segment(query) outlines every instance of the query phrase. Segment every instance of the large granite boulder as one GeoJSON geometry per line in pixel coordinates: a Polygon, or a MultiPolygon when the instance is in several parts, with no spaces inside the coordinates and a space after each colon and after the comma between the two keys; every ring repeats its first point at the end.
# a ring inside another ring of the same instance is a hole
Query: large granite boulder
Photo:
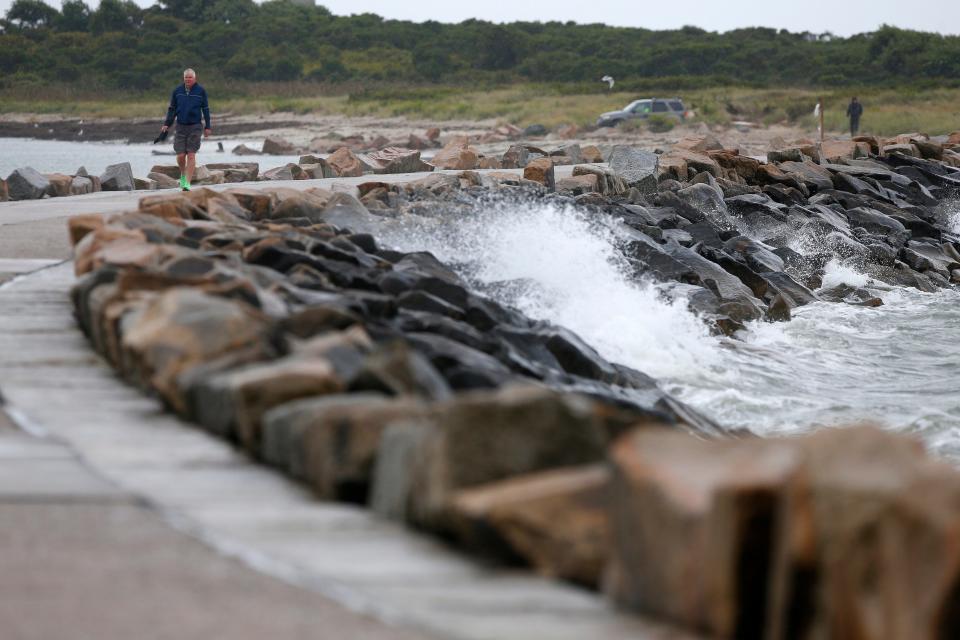
{"type": "Polygon", "coordinates": [[[185,410],[183,399],[179,396],[176,379],[187,369],[235,350],[252,347],[261,344],[266,340],[268,324],[265,318],[255,309],[243,303],[208,294],[200,290],[191,288],[171,288],[159,294],[147,304],[142,313],[133,318],[123,333],[122,345],[128,356],[129,373],[134,379],[155,388],[166,401],[179,410],[185,410]]]}
{"type": "Polygon", "coordinates": [[[283,404],[267,412],[262,421],[262,455],[265,461],[283,469],[296,478],[304,480],[321,498],[364,503],[368,499],[376,456],[384,429],[394,422],[417,419],[427,415],[427,405],[416,398],[391,398],[378,393],[362,392],[304,399],[283,404]]]}
{"type": "MultiPolygon", "coordinates": [[[[251,162],[238,162],[234,163],[209,163],[204,166],[211,171],[219,171],[223,172],[225,182],[233,182],[256,181],[259,175],[259,163],[251,162]]],[[[169,176],[175,178],[176,176],[169,176]]]]}
{"type": "Polygon", "coordinates": [[[22,200],[37,199],[41,198],[48,193],[50,186],[48,179],[31,167],[23,167],[15,170],[8,176],[6,182],[10,200],[22,200]]]}
{"type": "Polygon", "coordinates": [[[960,475],[946,464],[927,458],[916,441],[872,428],[829,429],[801,438],[709,442],[668,431],[636,431],[613,446],[610,501],[613,553],[606,589],[618,603],[720,638],[853,637],[875,640],[890,638],[940,639],[960,634],[960,620],[954,614],[960,571],[960,554],[955,545],[960,521],[960,475]]]}
{"type": "Polygon", "coordinates": [[[469,144],[469,139],[465,137],[458,137],[453,139],[434,155],[430,163],[438,169],[463,170],[472,170],[478,168],[481,154],[469,144]]]}
{"type": "Polygon", "coordinates": [[[655,193],[657,189],[657,181],[659,162],[659,155],[639,148],[623,145],[616,145],[608,157],[609,168],[616,174],[621,177],[628,187],[636,188],[642,193],[655,193]]]}
{"type": "Polygon", "coordinates": [[[594,588],[598,587],[609,556],[610,540],[608,509],[609,472],[605,467],[598,465],[560,469],[521,476],[457,491],[451,501],[452,528],[457,539],[467,547],[492,555],[511,554],[524,559],[541,575],[573,581],[594,588]]]}
{"type": "Polygon", "coordinates": [[[104,191],[133,191],[135,188],[134,178],[130,163],[126,162],[108,166],[100,177],[101,189],[104,191]]]}
{"type": "Polygon", "coordinates": [[[553,159],[544,157],[530,161],[524,168],[523,173],[523,178],[541,184],[553,191],[556,187],[556,183],[553,159]]]}
{"type": "Polygon", "coordinates": [[[264,140],[262,147],[262,153],[268,155],[295,155],[298,151],[297,147],[288,141],[274,137],[269,137],[264,140]]]}
{"type": "Polygon", "coordinates": [[[365,170],[370,170],[349,148],[344,146],[339,148],[327,158],[327,162],[333,169],[338,177],[352,177],[364,175],[365,170]]]}
{"type": "Polygon", "coordinates": [[[393,147],[387,147],[379,151],[367,155],[363,158],[372,169],[374,173],[381,174],[432,172],[435,166],[421,160],[420,151],[404,149],[393,147]]]}
{"type": "Polygon", "coordinates": [[[515,475],[564,466],[596,462],[602,458],[608,438],[601,419],[588,399],[532,386],[514,386],[495,391],[465,394],[438,407],[429,420],[397,425],[385,434],[378,457],[372,503],[373,508],[383,514],[403,518],[432,528],[445,529],[450,526],[449,511],[455,490],[505,479],[515,475]]]}

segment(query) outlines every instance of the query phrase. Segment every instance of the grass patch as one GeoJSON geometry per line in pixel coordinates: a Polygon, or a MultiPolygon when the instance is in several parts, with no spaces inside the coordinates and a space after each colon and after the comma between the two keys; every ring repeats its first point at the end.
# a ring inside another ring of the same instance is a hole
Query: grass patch
{"type": "MultiPolygon", "coordinates": [[[[214,113],[252,114],[277,113],[390,117],[442,121],[464,120],[509,122],[522,127],[538,123],[550,128],[568,124],[590,128],[600,113],[620,108],[636,98],[679,95],[698,120],[714,125],[726,125],[733,121],[744,120],[764,125],[787,124],[813,129],[816,125],[812,112],[818,96],[824,97],[826,130],[838,133],[847,130],[845,109],[851,95],[858,95],[865,108],[860,132],[884,135],[918,131],[934,135],[948,133],[960,128],[960,88],[922,89],[911,87],[831,90],[819,92],[810,89],[721,86],[680,89],[675,86],[644,86],[643,92],[610,91],[590,85],[515,84],[495,86],[356,84],[325,85],[308,82],[274,83],[226,83],[212,80],[208,86],[214,113]]],[[[111,100],[103,99],[104,92],[97,87],[55,86],[16,86],[0,91],[0,113],[62,114],[73,117],[163,117],[168,97],[166,93],[111,93],[111,100]]]]}

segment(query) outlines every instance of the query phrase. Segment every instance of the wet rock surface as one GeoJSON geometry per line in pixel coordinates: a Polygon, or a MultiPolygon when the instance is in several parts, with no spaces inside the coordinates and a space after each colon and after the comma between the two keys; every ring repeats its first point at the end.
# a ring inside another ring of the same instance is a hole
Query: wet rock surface
{"type": "MultiPolygon", "coordinates": [[[[618,604],[721,637],[781,637],[795,622],[822,635],[846,619],[864,630],[874,623],[863,593],[890,592],[889,625],[956,631],[953,588],[894,590],[917,581],[878,539],[902,542],[919,563],[929,556],[908,538],[927,539],[949,556],[958,478],[916,452],[912,442],[866,430],[787,441],[722,440],[723,430],[661,390],[650,376],[608,360],[569,329],[532,318],[489,297],[472,278],[470,264],[446,264],[427,252],[394,250],[379,235],[386,226],[472,215],[492,199],[516,205],[546,201],[582,214],[613,232],[632,278],[662,282],[718,331],[733,334],[749,321],[783,321],[807,303],[883,304],[871,286],[819,288],[829,261],[851,261],[877,282],[934,291],[960,278],[960,243],[936,206],[960,184],[960,171],[935,159],[935,149],[876,157],[869,142],[820,148],[799,143],[763,164],[706,139],[689,139],[661,156],[624,148],[610,165],[577,164],[570,179],[556,180],[552,168],[584,153],[571,147],[549,151],[513,146],[506,161],[524,167],[524,176],[493,172],[432,173],[403,184],[372,177],[352,192],[286,188],[211,190],[148,196],[137,211],[70,221],[78,280],[72,295],[78,321],[94,345],[126,379],[161,397],[171,409],[309,485],[323,498],[355,502],[502,560],[526,562],[541,573],[606,590],[618,604]],[[848,571],[834,562],[867,534],[877,536],[851,554],[859,564],[848,571]],[[916,519],[902,507],[938,482],[943,491],[924,496],[916,519]],[[863,499],[872,511],[843,510],[863,499]],[[886,465],[898,470],[884,480],[878,470],[886,465]]],[[[300,163],[349,174],[371,170],[364,158],[343,147],[325,162],[300,163]]],[[[449,163],[475,167],[480,159],[463,140],[447,146],[449,163]]],[[[924,567],[944,586],[960,580],[951,562],[924,567]]],[[[376,156],[376,163],[420,162],[417,153],[392,151],[376,156]]]]}

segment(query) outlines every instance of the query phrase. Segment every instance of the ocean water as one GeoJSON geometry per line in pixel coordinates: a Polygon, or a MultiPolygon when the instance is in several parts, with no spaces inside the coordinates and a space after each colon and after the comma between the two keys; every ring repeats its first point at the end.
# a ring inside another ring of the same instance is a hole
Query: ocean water
{"type": "MultiPolygon", "coordinates": [[[[168,137],[168,143],[155,145],[147,144],[128,144],[121,142],[81,142],[25,139],[21,138],[0,138],[0,178],[6,178],[14,169],[29,166],[42,173],[61,173],[72,174],[83,165],[91,175],[99,175],[111,164],[130,162],[134,176],[144,178],[150,171],[151,167],[158,164],[176,165],[176,158],[173,154],[172,137],[168,137]],[[154,155],[154,150],[170,155],[154,155]]],[[[198,157],[198,164],[229,162],[259,162],[261,171],[298,161],[299,156],[236,156],[229,151],[242,142],[251,148],[260,149],[263,140],[215,139],[203,141],[198,157]],[[223,142],[224,152],[217,152],[217,142],[223,142]]]]}
{"type": "MultiPolygon", "coordinates": [[[[882,307],[868,308],[822,302],[796,309],[791,322],[754,322],[732,339],[709,334],[700,318],[687,310],[685,302],[665,295],[665,288],[634,275],[618,250],[616,230],[610,223],[566,208],[542,204],[492,203],[454,220],[436,218],[412,220],[386,226],[380,232],[387,242],[406,250],[430,250],[501,301],[519,308],[531,316],[563,325],[577,332],[606,358],[638,368],[659,379],[662,387],[724,426],[769,435],[800,432],[823,426],[871,422],[893,430],[916,433],[940,454],[960,460],[960,290],[925,294],[912,289],[897,289],[873,281],[841,257],[830,261],[823,281],[827,288],[842,283],[866,287],[885,301],[882,307]]],[[[960,206],[944,207],[944,214],[960,229],[960,206]]]]}

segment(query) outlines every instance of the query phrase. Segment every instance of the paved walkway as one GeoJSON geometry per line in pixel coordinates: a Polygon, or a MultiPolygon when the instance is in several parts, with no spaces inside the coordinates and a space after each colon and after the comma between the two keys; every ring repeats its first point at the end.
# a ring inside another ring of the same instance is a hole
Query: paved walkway
{"type": "MultiPolygon", "coordinates": [[[[488,569],[435,541],[351,506],[318,502],[300,486],[251,461],[225,443],[164,412],[157,401],[126,385],[92,352],[73,322],[67,294],[73,280],[71,264],[29,263],[24,260],[53,260],[61,228],[25,221],[38,255],[11,260],[0,242],[0,268],[26,273],[0,286],[0,388],[10,420],[0,426],[0,634],[5,639],[50,638],[294,638],[621,639],[681,639],[681,635],[612,611],[600,596],[523,573],[488,569]]],[[[68,212],[81,197],[43,201],[68,212]]],[[[0,207],[0,238],[9,230],[0,207]]]]}

